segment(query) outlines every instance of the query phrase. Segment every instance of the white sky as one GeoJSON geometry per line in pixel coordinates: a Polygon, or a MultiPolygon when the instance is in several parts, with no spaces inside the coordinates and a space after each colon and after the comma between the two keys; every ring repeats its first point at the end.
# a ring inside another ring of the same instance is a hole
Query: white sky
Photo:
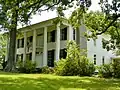
{"type": "MultiPolygon", "coordinates": [[[[50,19],[56,17],[57,15],[56,11],[51,11],[47,12],[49,11],[45,11],[40,14],[42,15],[34,15],[32,19],[31,20],[31,24],[34,24],[39,22],[42,21],[50,19]]],[[[100,8],[98,4],[99,0],[92,0],[92,6],[88,9],[93,11],[100,10],[100,8]]],[[[66,12],[68,16],[69,13],[70,12],[66,12]]]]}

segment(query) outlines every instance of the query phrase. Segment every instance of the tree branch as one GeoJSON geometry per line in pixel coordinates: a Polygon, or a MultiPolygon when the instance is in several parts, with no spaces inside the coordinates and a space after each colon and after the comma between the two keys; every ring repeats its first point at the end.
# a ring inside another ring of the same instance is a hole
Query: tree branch
{"type": "Polygon", "coordinates": [[[101,32],[96,33],[96,35],[100,35],[106,32],[111,25],[120,17],[120,14],[119,14],[115,17],[117,18],[114,18],[112,22],[110,22],[108,26],[101,32]]]}

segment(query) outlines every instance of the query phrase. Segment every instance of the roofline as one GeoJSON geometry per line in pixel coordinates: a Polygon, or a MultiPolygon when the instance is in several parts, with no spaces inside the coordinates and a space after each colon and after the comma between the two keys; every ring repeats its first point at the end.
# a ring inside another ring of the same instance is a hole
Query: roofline
{"type": "MultiPolygon", "coordinates": [[[[46,23],[55,19],[60,18],[58,17],[54,17],[56,18],[52,18],[47,20],[41,21],[37,23],[23,27],[22,27],[16,30],[18,30],[25,29],[29,27],[31,27],[44,23],[46,23]]],[[[62,19],[67,20],[66,18],[62,18],[62,19]]]]}

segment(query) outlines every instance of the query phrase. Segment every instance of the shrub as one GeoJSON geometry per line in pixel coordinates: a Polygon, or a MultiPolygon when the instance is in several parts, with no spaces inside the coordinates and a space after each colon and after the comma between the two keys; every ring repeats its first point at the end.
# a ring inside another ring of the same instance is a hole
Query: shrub
{"type": "Polygon", "coordinates": [[[91,76],[92,74],[95,70],[94,64],[90,63],[86,56],[79,48],[74,41],[70,41],[67,46],[67,55],[66,59],[62,59],[57,62],[55,66],[55,72],[57,75],[68,76],[73,76],[77,75],[82,76],[91,76]]]}
{"type": "Polygon", "coordinates": [[[46,66],[41,68],[42,69],[42,73],[46,74],[50,74],[54,73],[54,68],[46,66]]]}
{"type": "Polygon", "coordinates": [[[120,58],[116,59],[113,59],[112,68],[113,66],[113,76],[116,78],[120,78],[120,58]]]}
{"type": "Polygon", "coordinates": [[[18,69],[19,72],[22,73],[31,73],[35,72],[36,68],[36,63],[29,60],[27,60],[24,62],[24,66],[23,63],[23,62],[19,60],[17,63],[18,69]]]}
{"type": "Polygon", "coordinates": [[[64,75],[63,72],[63,71],[65,64],[66,60],[64,59],[62,59],[56,62],[55,63],[55,74],[60,75],[64,75]]]}
{"type": "Polygon", "coordinates": [[[98,67],[98,69],[99,72],[97,73],[102,77],[109,78],[113,76],[113,71],[112,64],[105,64],[98,67]]]}

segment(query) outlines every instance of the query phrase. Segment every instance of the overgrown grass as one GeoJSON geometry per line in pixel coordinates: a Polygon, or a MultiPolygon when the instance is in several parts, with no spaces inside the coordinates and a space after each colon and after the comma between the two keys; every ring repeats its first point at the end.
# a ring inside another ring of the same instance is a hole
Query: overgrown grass
{"type": "Polygon", "coordinates": [[[62,77],[64,76],[59,76],[43,74],[20,74],[4,73],[0,73],[0,90],[120,90],[120,80],[118,79],[108,79],[100,78],[88,77],[66,76],[62,77]]]}

